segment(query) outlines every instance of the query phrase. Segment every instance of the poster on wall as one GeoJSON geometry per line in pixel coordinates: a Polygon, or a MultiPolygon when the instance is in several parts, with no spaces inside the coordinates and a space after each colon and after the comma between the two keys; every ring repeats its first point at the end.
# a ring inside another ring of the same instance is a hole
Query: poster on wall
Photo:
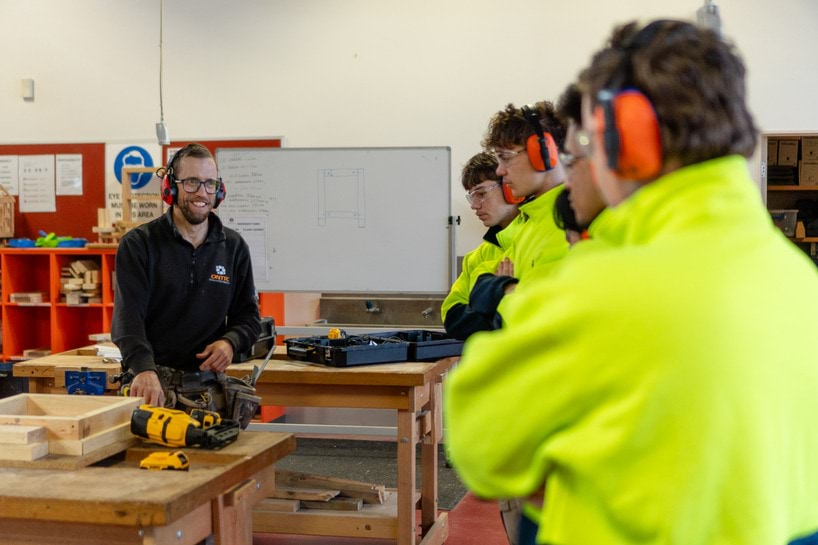
{"type": "Polygon", "coordinates": [[[18,171],[19,159],[17,155],[8,155],[6,156],[0,156],[0,183],[10,195],[18,195],[19,181],[19,169],[18,171]]]}
{"type": "Polygon", "coordinates": [[[131,222],[142,223],[160,216],[163,212],[162,204],[159,196],[161,181],[155,174],[155,170],[161,166],[161,147],[153,142],[138,142],[134,143],[106,144],[105,160],[106,168],[106,205],[112,222],[122,220],[121,179],[123,167],[133,167],[149,169],[151,171],[131,174],[129,182],[131,186],[132,195],[138,197],[156,197],[143,200],[135,200],[131,202],[132,214],[131,222]]]}
{"type": "Polygon", "coordinates": [[[56,195],[83,195],[82,175],[83,177],[82,154],[56,154],[56,195]]]}
{"type": "Polygon", "coordinates": [[[21,213],[34,212],[56,212],[55,186],[55,155],[27,155],[19,157],[19,209],[21,213]]]}

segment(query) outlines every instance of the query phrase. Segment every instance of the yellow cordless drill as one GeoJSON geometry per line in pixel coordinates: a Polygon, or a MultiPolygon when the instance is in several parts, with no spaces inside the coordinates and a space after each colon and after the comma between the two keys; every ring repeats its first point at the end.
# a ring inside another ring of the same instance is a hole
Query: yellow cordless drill
{"type": "Polygon", "coordinates": [[[131,432],[135,435],[145,438],[162,445],[173,447],[196,446],[218,449],[236,440],[240,430],[239,422],[231,420],[222,420],[218,413],[198,409],[189,414],[183,411],[151,406],[147,404],[143,404],[133,412],[131,420],[131,432]]]}

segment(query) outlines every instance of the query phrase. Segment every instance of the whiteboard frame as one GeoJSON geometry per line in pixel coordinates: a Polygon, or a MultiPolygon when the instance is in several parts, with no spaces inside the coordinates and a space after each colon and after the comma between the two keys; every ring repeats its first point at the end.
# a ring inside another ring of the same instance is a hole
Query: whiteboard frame
{"type": "MultiPolygon", "coordinates": [[[[319,153],[326,152],[332,153],[349,151],[359,153],[363,152],[416,151],[431,151],[445,153],[446,187],[445,196],[447,216],[441,220],[446,222],[447,236],[445,251],[447,256],[444,275],[447,284],[442,290],[402,289],[361,289],[361,286],[355,286],[345,289],[316,285],[296,288],[286,285],[280,288],[269,284],[273,279],[266,281],[255,278],[258,291],[291,292],[352,293],[417,294],[446,294],[455,280],[457,267],[456,248],[456,231],[460,219],[452,216],[451,187],[451,148],[447,146],[422,146],[396,147],[339,147],[293,148],[289,147],[271,148],[241,147],[217,148],[215,155],[221,173],[222,163],[219,157],[224,157],[223,153],[248,152],[257,151],[263,154],[289,154],[303,152],[319,153]]],[[[235,192],[231,192],[231,179],[224,177],[227,188],[227,202],[235,192]]],[[[260,252],[251,245],[251,254],[254,262],[259,259],[260,252]]],[[[267,258],[267,243],[262,258],[267,258]]],[[[272,222],[268,218],[267,225],[272,222]]],[[[437,253],[441,250],[438,245],[437,253]]]]}

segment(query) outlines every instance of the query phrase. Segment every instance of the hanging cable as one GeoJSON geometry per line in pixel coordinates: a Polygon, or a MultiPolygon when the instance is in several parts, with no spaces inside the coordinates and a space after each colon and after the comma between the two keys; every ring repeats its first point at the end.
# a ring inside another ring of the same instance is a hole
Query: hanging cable
{"type": "Polygon", "coordinates": [[[160,0],[160,23],[159,46],[159,91],[160,113],[160,122],[164,122],[163,97],[163,10],[164,0],[160,0]]]}
{"type": "Polygon", "coordinates": [[[156,124],[156,133],[159,145],[169,145],[170,141],[167,128],[164,122],[163,93],[163,24],[164,0],[160,0],[160,16],[159,49],[159,93],[160,115],[160,122],[156,124]]]}

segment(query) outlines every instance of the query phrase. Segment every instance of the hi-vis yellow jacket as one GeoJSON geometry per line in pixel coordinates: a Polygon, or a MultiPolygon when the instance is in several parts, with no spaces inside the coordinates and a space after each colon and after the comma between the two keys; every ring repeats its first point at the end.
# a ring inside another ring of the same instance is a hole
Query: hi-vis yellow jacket
{"type": "Polygon", "coordinates": [[[497,236],[503,248],[507,248],[502,257],[508,257],[514,265],[514,276],[522,282],[533,269],[541,267],[550,267],[567,255],[569,247],[563,231],[556,226],[553,215],[554,203],[558,195],[564,190],[564,186],[560,185],[532,200],[525,202],[519,206],[520,213],[514,221],[520,223],[519,227],[509,232],[513,240],[506,240],[508,235],[505,231],[497,236]]]}
{"type": "Polygon", "coordinates": [[[490,228],[484,236],[483,240],[479,246],[465,255],[462,262],[462,271],[452,286],[441,306],[441,314],[444,321],[448,311],[457,304],[468,304],[470,292],[474,285],[477,278],[474,273],[484,264],[488,262],[495,264],[499,262],[505,249],[509,247],[515,233],[521,225],[518,221],[512,221],[506,228],[502,229],[495,227],[490,228]]]}
{"type": "Polygon", "coordinates": [[[686,167],[647,185],[607,214],[602,233],[541,281],[523,282],[508,299],[506,328],[471,336],[458,367],[450,375],[444,395],[447,439],[451,459],[466,484],[482,497],[524,497],[546,484],[538,541],[556,545],[658,544],[667,545],[779,545],[818,530],[818,273],[815,266],[773,226],[742,158],[733,156],[686,167]]]}

